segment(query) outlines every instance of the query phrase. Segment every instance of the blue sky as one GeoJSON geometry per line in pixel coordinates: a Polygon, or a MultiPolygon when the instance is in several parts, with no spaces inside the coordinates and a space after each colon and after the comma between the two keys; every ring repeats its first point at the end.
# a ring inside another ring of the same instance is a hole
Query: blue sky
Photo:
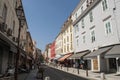
{"type": "Polygon", "coordinates": [[[24,9],[27,21],[27,22],[29,29],[30,32],[33,39],[34,40],[37,42],[37,47],[41,49],[43,51],[44,51],[46,44],[53,42],[60,31],[63,24],[74,9],[76,7],[80,0],[22,0],[23,2],[24,9]]]}

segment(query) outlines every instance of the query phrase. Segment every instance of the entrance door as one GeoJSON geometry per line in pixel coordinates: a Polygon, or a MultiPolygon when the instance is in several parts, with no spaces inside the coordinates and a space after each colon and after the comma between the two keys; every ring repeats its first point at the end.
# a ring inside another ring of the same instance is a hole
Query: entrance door
{"type": "Polygon", "coordinates": [[[118,60],[118,72],[120,72],[120,57],[118,60]]]}
{"type": "Polygon", "coordinates": [[[116,58],[109,58],[109,64],[110,72],[116,72],[117,71],[116,58]]]}
{"type": "Polygon", "coordinates": [[[2,71],[2,62],[3,50],[1,46],[0,49],[0,75],[2,71]]]}
{"type": "Polygon", "coordinates": [[[98,70],[98,62],[97,58],[95,59],[93,59],[93,68],[94,70],[98,70]]]}

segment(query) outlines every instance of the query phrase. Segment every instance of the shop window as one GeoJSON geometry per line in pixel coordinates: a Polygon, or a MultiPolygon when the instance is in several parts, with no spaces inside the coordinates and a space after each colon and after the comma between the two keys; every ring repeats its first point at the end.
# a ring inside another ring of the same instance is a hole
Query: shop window
{"type": "Polygon", "coordinates": [[[110,58],[109,61],[109,65],[110,69],[116,69],[116,59],[114,58],[110,58]]]}

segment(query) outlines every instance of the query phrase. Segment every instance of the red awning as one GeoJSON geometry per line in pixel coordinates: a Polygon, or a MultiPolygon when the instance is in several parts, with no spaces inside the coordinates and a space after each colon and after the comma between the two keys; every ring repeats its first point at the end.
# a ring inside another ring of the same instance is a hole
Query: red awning
{"type": "Polygon", "coordinates": [[[58,61],[62,62],[63,61],[72,55],[72,53],[69,53],[65,55],[58,60],[58,61]]]}

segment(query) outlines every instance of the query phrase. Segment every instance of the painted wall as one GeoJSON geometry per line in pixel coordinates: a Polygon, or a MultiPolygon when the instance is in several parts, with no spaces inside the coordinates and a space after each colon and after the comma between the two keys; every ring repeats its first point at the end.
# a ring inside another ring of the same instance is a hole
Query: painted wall
{"type": "Polygon", "coordinates": [[[50,58],[54,58],[55,56],[55,41],[51,44],[50,49],[51,49],[50,54],[50,58]]]}
{"type": "MultiPolygon", "coordinates": [[[[115,18],[113,13],[113,9],[115,4],[113,4],[114,2],[114,0],[107,0],[108,8],[106,11],[103,11],[102,2],[101,0],[98,4],[99,5],[97,5],[84,16],[86,17],[81,18],[84,19],[84,27],[83,29],[81,23],[82,23],[81,19],[80,21],[74,25],[74,42],[75,52],[77,52],[89,49],[90,50],[92,50],[96,48],[109,45],[119,43],[118,34],[117,30],[119,30],[116,27],[115,18]],[[112,29],[112,33],[108,35],[107,33],[106,35],[105,23],[108,23],[106,22],[110,22],[112,29]],[[93,31],[95,31],[95,40],[92,44],[91,39],[91,31],[95,30],[93,31]],[[93,22],[90,22],[89,14],[92,10],[93,20],[93,22]],[[85,34],[85,43],[83,43],[83,37],[85,34]],[[75,33],[76,27],[76,25],[78,25],[77,33],[76,31],[75,33]],[[77,43],[77,39],[78,41],[78,46],[77,43]]],[[[79,8],[77,12],[78,14],[79,16],[80,14],[80,13],[79,9],[82,9],[80,8],[79,8]]],[[[85,3],[82,4],[84,5],[80,5],[86,8],[85,5],[86,1],[85,3]]],[[[74,12],[73,16],[74,18],[76,14],[74,12]]],[[[120,21],[119,19],[116,21],[120,21]]]]}

